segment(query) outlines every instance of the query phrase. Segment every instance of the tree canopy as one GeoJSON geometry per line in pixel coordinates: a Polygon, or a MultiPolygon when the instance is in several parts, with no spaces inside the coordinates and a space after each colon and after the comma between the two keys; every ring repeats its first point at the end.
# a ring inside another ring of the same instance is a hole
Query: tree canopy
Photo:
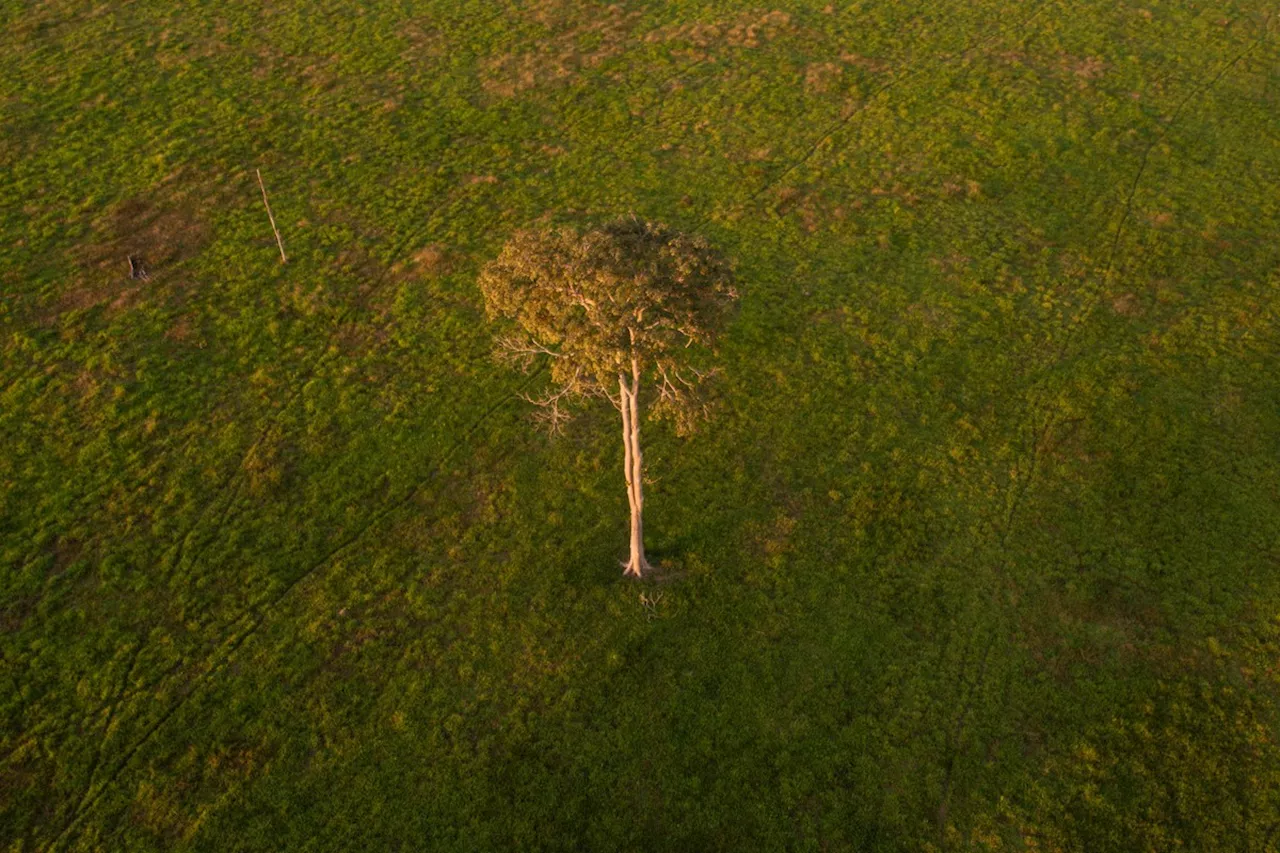
{"type": "Polygon", "coordinates": [[[620,404],[614,390],[619,372],[653,383],[658,393],[654,413],[674,416],[678,427],[686,430],[704,410],[699,386],[708,373],[696,363],[700,351],[712,349],[737,299],[731,264],[701,237],[683,234],[663,225],[629,216],[580,233],[570,228],[522,231],[512,236],[496,259],[486,266],[479,279],[489,318],[511,320],[513,329],[497,339],[499,354],[527,365],[540,353],[549,356],[553,388],[537,400],[554,429],[569,416],[565,404],[576,398],[603,397],[620,404]]]}

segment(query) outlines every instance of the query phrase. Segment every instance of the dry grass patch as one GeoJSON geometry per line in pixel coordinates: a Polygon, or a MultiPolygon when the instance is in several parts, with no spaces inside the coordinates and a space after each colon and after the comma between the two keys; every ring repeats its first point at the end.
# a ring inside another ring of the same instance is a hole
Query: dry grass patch
{"type": "Polygon", "coordinates": [[[56,294],[56,314],[105,306],[112,315],[124,313],[145,299],[162,300],[189,283],[181,276],[180,267],[205,248],[211,238],[211,228],[200,212],[219,193],[204,186],[186,183],[179,172],[149,195],[131,198],[119,203],[102,218],[77,253],[77,271],[56,294]],[[134,278],[131,257],[144,277],[134,278]]]}
{"type": "Polygon", "coordinates": [[[451,271],[455,260],[445,245],[434,243],[423,247],[413,254],[411,260],[417,275],[424,277],[430,277],[442,275],[451,271]]]}
{"type": "Polygon", "coordinates": [[[805,90],[812,94],[824,94],[838,87],[841,78],[844,70],[837,63],[831,62],[812,63],[805,70],[805,90]]]}
{"type": "Polygon", "coordinates": [[[442,32],[432,22],[432,18],[414,18],[405,22],[399,33],[407,44],[400,57],[410,64],[433,64],[448,54],[448,44],[442,32]]]}
{"type": "Polygon", "coordinates": [[[1111,306],[1113,311],[1118,315],[1125,317],[1132,317],[1139,316],[1142,312],[1142,306],[1137,296],[1132,293],[1123,293],[1111,299],[1111,306]]]}
{"type": "Polygon", "coordinates": [[[792,29],[791,17],[788,13],[778,10],[763,12],[757,11],[741,12],[732,18],[709,22],[697,22],[658,28],[646,35],[645,42],[683,42],[703,52],[720,46],[754,48],[792,29]]]}
{"type": "Polygon", "coordinates": [[[544,4],[534,15],[535,19],[554,30],[549,38],[522,52],[505,54],[486,61],[482,66],[481,83],[485,91],[497,97],[509,98],[529,90],[567,85],[579,79],[587,71],[622,53],[635,28],[640,13],[626,11],[616,3],[602,8],[584,10],[581,20],[571,21],[560,4],[544,4]]]}
{"type": "Polygon", "coordinates": [[[880,74],[891,70],[891,64],[882,60],[853,53],[846,53],[841,55],[840,59],[843,62],[873,74],[880,74]]]}

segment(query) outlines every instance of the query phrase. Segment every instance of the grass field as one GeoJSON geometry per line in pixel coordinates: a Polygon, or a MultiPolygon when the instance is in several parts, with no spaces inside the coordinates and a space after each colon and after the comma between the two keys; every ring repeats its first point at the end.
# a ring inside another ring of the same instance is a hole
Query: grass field
{"type": "Polygon", "coordinates": [[[0,841],[7,850],[488,850],[1262,851],[1280,849],[1280,26],[1265,0],[877,0],[814,2],[487,0],[123,3],[5,0],[0,14],[0,841]],[[631,212],[705,235],[738,262],[742,308],[724,343],[719,412],[692,438],[646,424],[648,544],[662,581],[624,582],[627,515],[618,424],[608,407],[588,411],[557,439],[536,430],[518,393],[539,383],[494,363],[475,275],[513,230],[541,222],[583,224],[631,212]],[[260,167],[290,261],[282,266],[253,170],[260,167]],[[127,255],[141,256],[151,277],[130,280],[127,255]]]}

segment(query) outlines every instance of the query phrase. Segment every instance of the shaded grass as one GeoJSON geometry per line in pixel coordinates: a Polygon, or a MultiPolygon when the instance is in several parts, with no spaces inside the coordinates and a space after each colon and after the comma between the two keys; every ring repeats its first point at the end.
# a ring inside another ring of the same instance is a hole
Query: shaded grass
{"type": "Polygon", "coordinates": [[[4,670],[0,834],[16,849],[377,847],[995,849],[1267,849],[1278,815],[1274,733],[1277,522],[1276,151],[1277,46],[1261,5],[898,4],[727,9],[721,4],[448,4],[77,8],[54,2],[5,11],[0,266],[4,271],[0,492],[4,670]],[[743,309],[726,345],[720,414],[691,441],[647,426],[652,545],[671,573],[652,609],[617,574],[624,519],[614,427],[606,412],[588,413],[556,442],[532,432],[513,393],[522,379],[493,366],[473,275],[514,226],[613,215],[622,209],[704,231],[741,263],[743,309]],[[262,167],[291,256],[282,268],[250,173],[262,167]],[[151,281],[129,282],[121,265],[131,251],[148,259],[151,281]]]}

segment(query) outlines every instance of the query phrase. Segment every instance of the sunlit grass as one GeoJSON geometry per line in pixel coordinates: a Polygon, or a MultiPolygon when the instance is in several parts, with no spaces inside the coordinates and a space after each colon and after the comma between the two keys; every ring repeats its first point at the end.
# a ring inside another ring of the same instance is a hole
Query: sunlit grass
{"type": "Polygon", "coordinates": [[[680,3],[129,4],[90,8],[55,0],[0,8],[0,439],[0,651],[0,836],[11,849],[486,849],[1263,850],[1280,839],[1280,759],[1275,741],[1280,449],[1277,313],[1280,48],[1265,3],[978,2],[739,5],[680,3]],[[743,301],[720,354],[725,376],[716,419],[688,440],[646,423],[648,545],[670,579],[656,587],[621,579],[627,520],[619,432],[606,407],[552,440],[532,427],[517,394],[530,380],[493,363],[475,275],[513,229],[540,221],[593,222],[631,211],[703,234],[737,261],[743,301]],[[282,265],[253,170],[261,169],[290,261],[282,265]],[[150,278],[129,279],[128,255],[144,258],[150,278]]]}

